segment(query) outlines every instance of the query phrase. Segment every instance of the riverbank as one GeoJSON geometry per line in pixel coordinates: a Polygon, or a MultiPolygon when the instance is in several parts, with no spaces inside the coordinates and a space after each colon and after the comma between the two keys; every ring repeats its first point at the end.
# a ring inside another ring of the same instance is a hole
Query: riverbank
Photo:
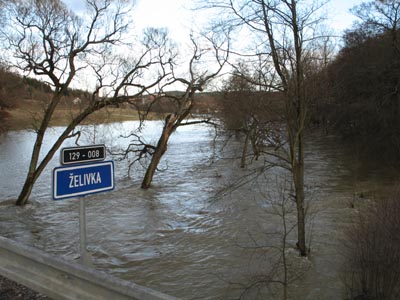
{"type": "MultiPolygon", "coordinates": [[[[33,129],[38,127],[43,115],[43,110],[40,106],[28,105],[30,104],[20,107],[11,109],[3,110],[4,118],[4,124],[2,127],[6,130],[14,130],[33,129]]],[[[102,124],[106,124],[115,122],[130,121],[136,121],[140,119],[138,113],[135,109],[123,107],[124,108],[108,107],[95,112],[83,121],[81,125],[102,124]]],[[[50,126],[67,126],[75,115],[76,116],[79,112],[79,108],[74,108],[63,107],[56,109],[50,122],[50,126]]],[[[150,120],[156,120],[162,118],[164,114],[156,113],[149,113],[147,119],[150,120]]]]}
{"type": "MultiPolygon", "coordinates": [[[[43,110],[40,106],[32,104],[27,104],[17,108],[4,110],[6,115],[4,124],[7,130],[16,130],[37,128],[43,116],[43,110]]],[[[93,124],[100,124],[133,120],[139,120],[139,116],[136,110],[129,108],[114,108],[104,108],[94,113],[83,122],[84,125],[93,124]]],[[[73,117],[79,113],[79,108],[75,108],[61,107],[56,110],[50,122],[50,126],[65,126],[69,124],[73,117]]],[[[151,114],[149,119],[158,118],[160,117],[155,114],[151,114]]]]}

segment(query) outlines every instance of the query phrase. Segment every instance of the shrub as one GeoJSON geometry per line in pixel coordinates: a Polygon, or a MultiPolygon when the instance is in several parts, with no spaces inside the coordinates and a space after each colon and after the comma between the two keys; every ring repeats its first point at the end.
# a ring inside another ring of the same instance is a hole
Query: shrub
{"type": "Polygon", "coordinates": [[[349,229],[347,233],[345,256],[345,268],[344,272],[345,276],[346,291],[348,299],[381,300],[389,300],[400,299],[400,198],[396,195],[400,190],[398,187],[392,196],[374,201],[359,212],[357,220],[349,229]]]}

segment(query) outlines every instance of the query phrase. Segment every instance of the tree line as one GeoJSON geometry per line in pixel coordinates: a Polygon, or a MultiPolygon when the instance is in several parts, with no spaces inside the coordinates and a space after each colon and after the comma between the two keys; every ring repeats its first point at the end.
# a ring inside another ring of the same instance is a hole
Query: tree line
{"type": "Polygon", "coordinates": [[[319,122],[342,135],[346,139],[351,140],[362,149],[361,153],[368,154],[380,153],[374,158],[385,156],[391,164],[400,162],[400,142],[399,138],[400,128],[400,96],[399,92],[400,74],[400,50],[399,38],[400,32],[398,28],[400,5],[397,1],[374,1],[355,8],[352,10],[362,21],[344,34],[344,46],[332,62],[318,74],[322,89],[315,105],[316,109],[315,113],[319,115],[319,122]]]}
{"type": "MultiPolygon", "coordinates": [[[[400,131],[399,64],[400,45],[399,40],[400,2],[395,0],[367,1],[351,9],[359,21],[343,35],[343,45],[338,52],[334,51],[329,35],[317,31],[315,26],[307,27],[312,16],[320,7],[314,3],[309,10],[294,6],[302,1],[251,1],[235,2],[213,1],[214,5],[233,10],[237,17],[231,24],[250,27],[253,31],[263,34],[267,49],[259,49],[241,56],[241,64],[234,66],[234,70],[224,86],[224,96],[222,101],[223,117],[226,128],[240,131],[244,137],[241,166],[244,166],[244,154],[247,150],[247,144],[252,145],[254,157],[261,153],[279,158],[282,167],[287,168],[292,175],[291,194],[296,204],[297,214],[298,245],[301,254],[305,255],[307,249],[301,244],[304,201],[304,141],[307,137],[306,133],[318,127],[329,133],[337,134],[350,144],[359,148],[358,154],[373,155],[374,159],[382,159],[392,166],[400,162],[399,135],[400,131]],[[278,109],[272,104],[277,97],[285,107],[278,109]],[[261,151],[256,150],[251,139],[261,141],[261,151]],[[271,137],[275,137],[273,151],[268,147],[271,137]],[[313,27],[315,36],[306,36],[313,27]],[[271,30],[275,25],[281,32],[271,30]],[[269,139],[264,136],[264,132],[268,132],[269,139]]],[[[392,195],[389,199],[376,199],[362,210],[349,231],[344,252],[345,260],[345,286],[348,299],[395,299],[399,298],[398,254],[395,250],[397,241],[390,233],[398,229],[397,198],[392,195]]],[[[258,284],[268,284],[261,280],[258,284]]]]}

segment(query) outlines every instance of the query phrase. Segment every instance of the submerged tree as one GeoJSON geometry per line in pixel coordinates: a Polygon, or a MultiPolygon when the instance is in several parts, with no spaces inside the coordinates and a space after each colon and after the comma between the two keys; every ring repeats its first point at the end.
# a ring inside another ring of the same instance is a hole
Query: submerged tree
{"type": "Polygon", "coordinates": [[[344,46],[333,61],[325,68],[326,79],[323,87],[324,97],[329,100],[320,109],[328,112],[327,117],[331,128],[335,130],[345,138],[363,154],[374,159],[383,159],[382,162],[398,163],[400,159],[400,93],[399,89],[400,75],[400,42],[399,38],[400,6],[399,1],[384,0],[386,1],[369,1],[355,7],[351,11],[361,19],[351,30],[346,31],[344,38],[344,46]]]}
{"type": "MultiPolygon", "coordinates": [[[[305,206],[304,175],[304,141],[307,116],[308,95],[306,90],[307,66],[311,64],[315,58],[315,51],[319,37],[317,27],[322,20],[318,11],[324,5],[316,2],[312,3],[299,0],[244,0],[240,1],[210,0],[211,5],[222,10],[227,17],[223,24],[225,26],[235,26],[241,28],[245,27],[252,35],[257,44],[254,48],[254,52],[249,54],[262,60],[261,68],[259,69],[261,86],[267,91],[275,91],[283,94],[285,107],[283,117],[286,128],[286,138],[281,144],[281,151],[279,155],[283,166],[291,172],[297,212],[298,247],[301,255],[306,257],[305,206]]],[[[278,153],[270,153],[276,157],[278,153]]]]}
{"type": "Polygon", "coordinates": [[[81,17],[75,15],[59,0],[25,0],[21,1],[12,1],[7,4],[7,26],[1,32],[6,41],[8,49],[14,54],[12,64],[26,74],[33,74],[51,85],[51,98],[45,102],[44,114],[35,129],[36,137],[26,179],[16,204],[21,205],[26,204],[30,196],[33,186],[45,167],[65,140],[77,134],[74,130],[85,118],[94,112],[108,106],[128,101],[155,86],[166,76],[173,56],[167,47],[167,38],[154,30],[148,32],[141,46],[130,49],[124,35],[128,28],[128,13],[130,9],[125,1],[101,0],[103,1],[90,0],[86,1],[88,11],[86,15],[81,17]],[[64,95],[78,75],[90,70],[97,87],[84,108],[75,115],[47,153],[39,161],[43,141],[53,115],[64,95]],[[117,46],[123,46],[127,50],[141,53],[133,57],[111,57],[117,51],[117,46]],[[147,82],[143,78],[146,73],[153,74],[154,79],[147,82]]]}
{"type": "Polygon", "coordinates": [[[143,118],[146,119],[147,115],[155,105],[162,101],[167,103],[170,111],[165,117],[162,131],[156,145],[144,143],[138,134],[132,134],[136,137],[136,141],[129,146],[123,153],[125,157],[131,152],[138,154],[134,162],[136,162],[146,157],[150,157],[150,161],[146,167],[146,171],[141,186],[144,189],[148,189],[151,185],[154,175],[161,160],[167,149],[168,142],[171,136],[178,127],[192,125],[202,123],[212,123],[208,117],[195,120],[192,118],[192,111],[195,105],[196,100],[195,96],[196,92],[203,91],[207,84],[219,74],[227,61],[229,51],[222,51],[222,46],[229,47],[229,42],[224,35],[221,41],[218,36],[213,35],[212,37],[205,37],[203,44],[191,37],[192,47],[192,53],[188,63],[188,68],[187,77],[176,75],[174,70],[166,83],[161,87],[159,92],[149,104],[145,111],[143,118]],[[185,88],[183,92],[170,92],[166,91],[167,88],[178,83],[185,88]],[[208,68],[214,68],[214,72],[207,69],[202,70],[202,66],[205,58],[208,59],[208,68]]]}
{"type": "Polygon", "coordinates": [[[219,100],[220,111],[219,115],[222,120],[225,130],[229,132],[235,132],[236,137],[241,132],[244,136],[240,164],[241,169],[246,166],[246,159],[248,155],[248,147],[251,146],[252,151],[252,155],[257,160],[262,152],[264,147],[273,143],[273,131],[274,115],[270,101],[273,96],[271,93],[257,90],[258,86],[249,71],[245,66],[240,64],[234,70],[222,88],[222,96],[219,100]]]}
{"type": "Polygon", "coordinates": [[[343,278],[345,286],[347,299],[368,299],[391,300],[399,299],[400,295],[400,263],[399,259],[400,255],[400,240],[397,233],[400,229],[400,202],[398,198],[399,191],[397,186],[388,198],[374,199],[370,202],[364,205],[355,217],[354,222],[347,228],[344,243],[343,254],[344,258],[343,263],[343,278]]]}

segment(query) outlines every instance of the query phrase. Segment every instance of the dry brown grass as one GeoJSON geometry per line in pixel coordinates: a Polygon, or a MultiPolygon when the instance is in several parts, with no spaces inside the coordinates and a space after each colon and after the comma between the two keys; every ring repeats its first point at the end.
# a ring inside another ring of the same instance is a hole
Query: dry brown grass
{"type": "MultiPolygon", "coordinates": [[[[39,102],[31,100],[29,101],[25,101],[16,108],[10,109],[6,111],[8,116],[5,120],[6,126],[9,130],[34,129],[38,127],[44,115],[44,108],[39,102]]],[[[89,116],[82,124],[101,124],[115,122],[119,122],[131,120],[140,120],[136,110],[129,108],[122,108],[108,107],[98,111],[89,116]]],[[[51,126],[65,126],[69,124],[73,117],[77,115],[80,111],[79,106],[63,106],[61,105],[54,113],[50,123],[51,126]]],[[[155,114],[154,114],[150,114],[149,119],[158,119],[161,117],[155,114]]]]}

